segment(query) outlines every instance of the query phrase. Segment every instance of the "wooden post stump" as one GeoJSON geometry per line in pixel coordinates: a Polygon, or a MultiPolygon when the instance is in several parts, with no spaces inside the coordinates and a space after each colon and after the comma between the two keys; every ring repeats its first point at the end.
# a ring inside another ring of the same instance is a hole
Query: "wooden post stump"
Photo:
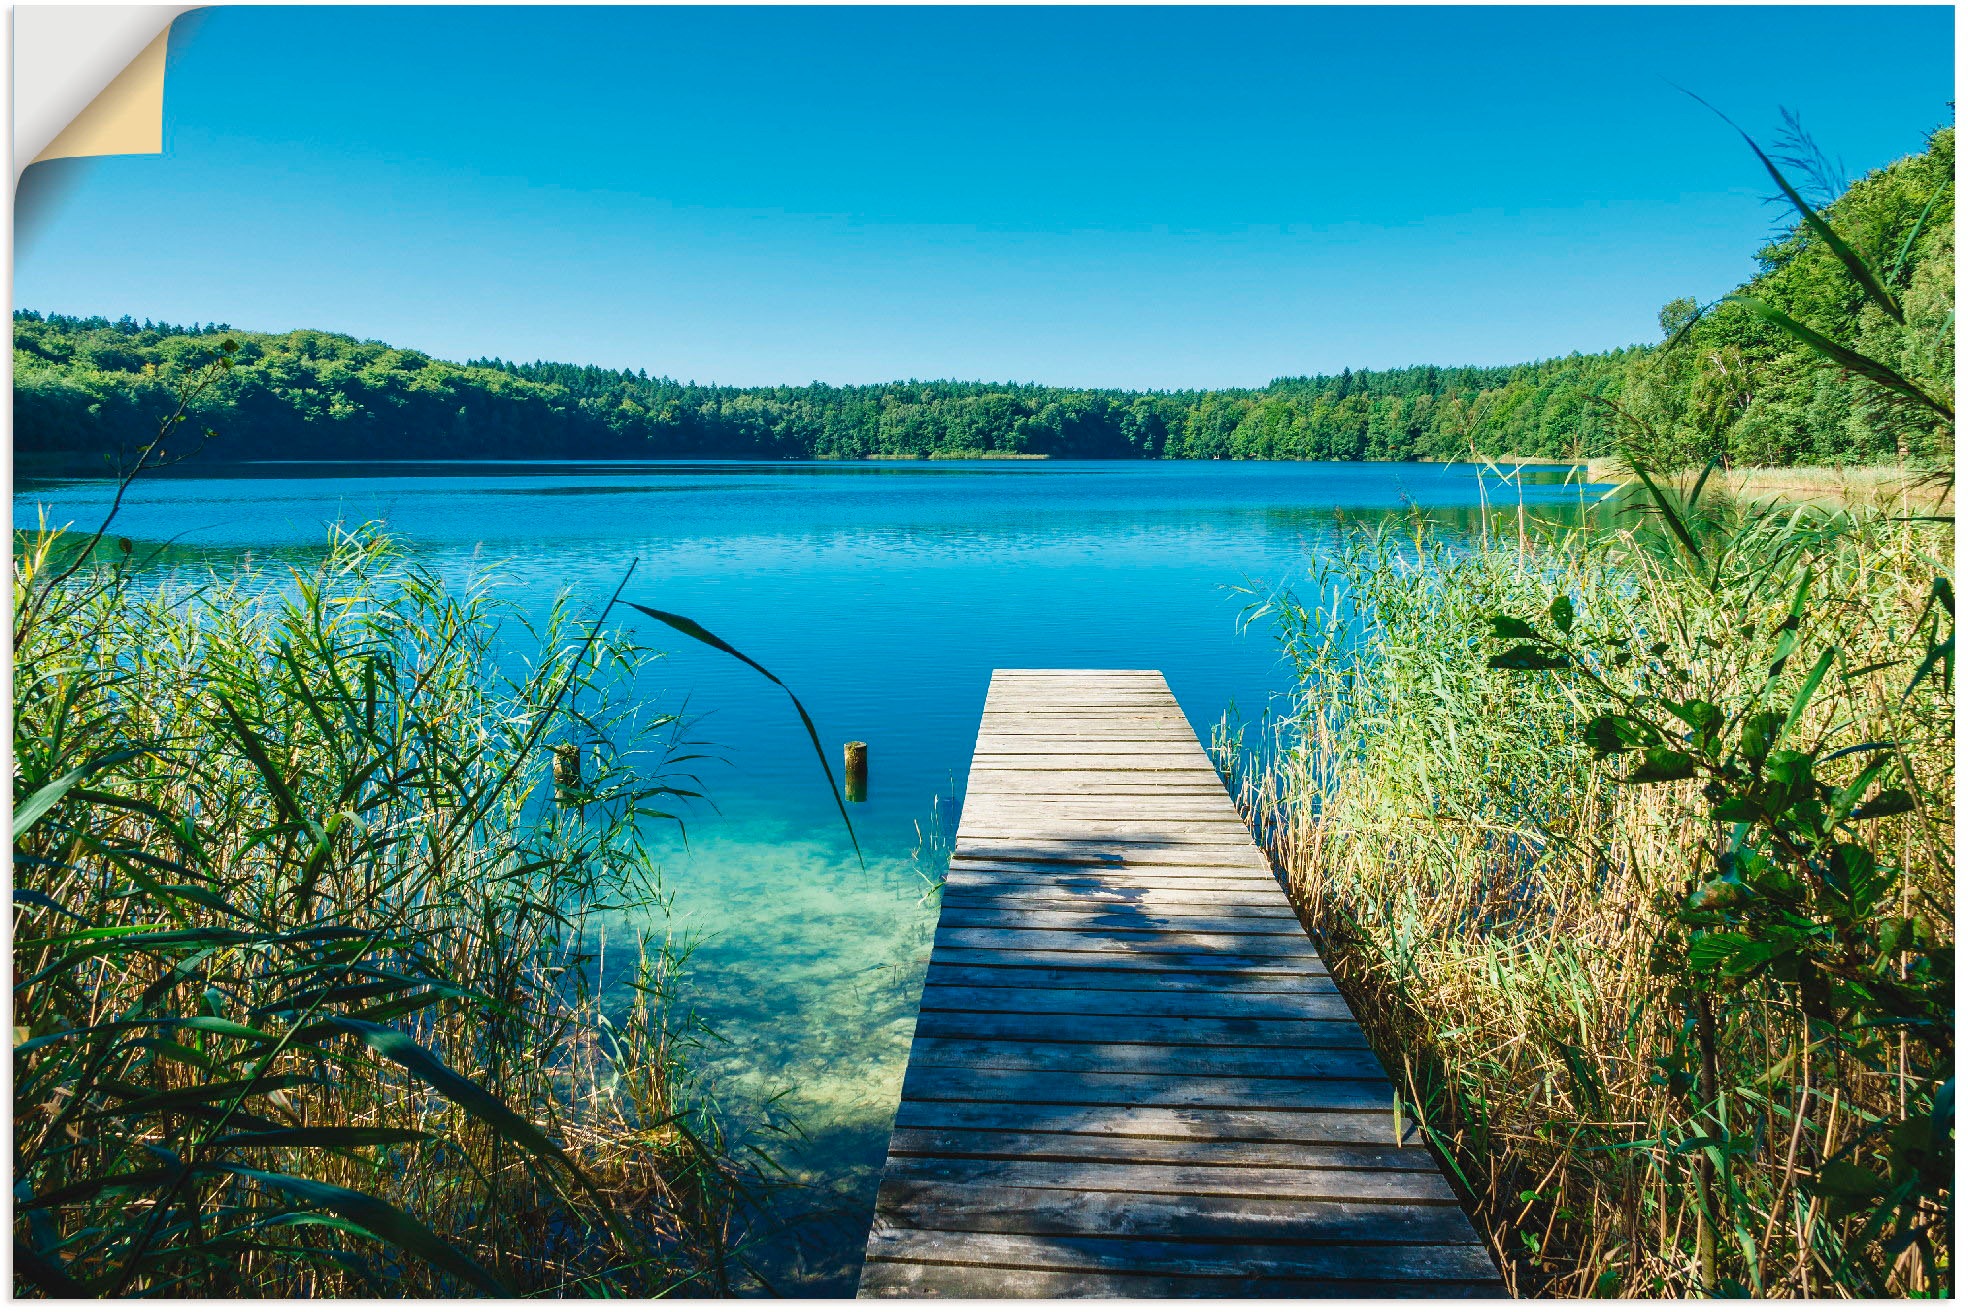
{"type": "Polygon", "coordinates": [[[858,741],[845,743],[844,751],[845,755],[846,799],[850,802],[865,802],[867,798],[867,743],[858,741]]]}
{"type": "Polygon", "coordinates": [[[563,743],[553,747],[554,763],[553,768],[556,802],[561,805],[567,805],[583,786],[579,745],[571,743],[563,743]]]}

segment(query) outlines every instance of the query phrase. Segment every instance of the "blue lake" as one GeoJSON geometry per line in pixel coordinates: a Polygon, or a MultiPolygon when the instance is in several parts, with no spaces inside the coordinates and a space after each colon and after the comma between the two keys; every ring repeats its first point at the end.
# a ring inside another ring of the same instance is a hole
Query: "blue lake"
{"type": "MultiPolygon", "coordinates": [[[[133,487],[116,531],[144,542],[171,540],[219,559],[313,549],[330,523],[380,520],[448,578],[496,564],[500,591],[531,609],[565,589],[598,606],[636,562],[625,598],[690,616],[787,680],[809,707],[834,760],[850,738],[869,743],[870,799],[853,809],[867,867],[854,860],[817,764],[786,698],[753,672],[635,614],[621,618],[666,651],[644,691],[701,715],[693,733],[722,756],[698,772],[715,806],[691,815],[687,843],[658,836],[674,929],[703,936],[690,964],[690,999],[722,1036],[701,1057],[735,1126],[751,1122],[768,1099],[803,1128],[772,1149],[811,1188],[794,1209],[826,1214],[763,1251],[781,1293],[851,1294],[910,1036],[936,909],[931,887],[939,826],[951,830],[989,674],[996,667],[1160,668],[1202,738],[1230,710],[1251,721],[1288,682],[1269,632],[1240,623],[1255,594],[1295,583],[1347,522],[1424,508],[1452,524],[1471,524],[1483,494],[1475,466],[1419,464],[958,462],[768,464],[583,462],[562,464],[265,465],[159,477],[133,487]]],[[[108,496],[99,483],[17,486],[14,521],[95,524],[108,496]]],[[[1523,476],[1521,497],[1544,515],[1576,513],[1582,491],[1555,470],[1523,476]]],[[[1490,483],[1492,502],[1521,496],[1490,483]]]]}

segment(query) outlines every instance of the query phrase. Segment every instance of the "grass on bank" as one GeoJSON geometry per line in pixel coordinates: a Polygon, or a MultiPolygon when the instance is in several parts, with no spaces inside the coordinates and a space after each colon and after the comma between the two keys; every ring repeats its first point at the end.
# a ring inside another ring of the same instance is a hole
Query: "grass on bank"
{"type": "Polygon", "coordinates": [[[1461,1182],[1516,1294],[1624,1296],[1947,1294],[1951,1279],[1953,854],[1952,527],[1879,512],[1733,505],[1682,515],[1702,564],[1660,519],[1598,530],[1545,526],[1502,512],[1474,543],[1425,522],[1356,530],[1301,597],[1276,603],[1300,691],[1267,766],[1242,777],[1243,801],[1413,1113],[1461,1182]]]}
{"type": "MultiPolygon", "coordinates": [[[[1845,468],[1813,466],[1774,467],[1736,466],[1714,472],[1709,485],[1738,501],[1761,500],[1790,504],[1817,503],[1829,508],[1865,506],[1904,515],[1953,514],[1954,492],[1951,478],[1938,478],[1932,469],[1890,465],[1845,468]]],[[[1635,479],[1631,468],[1623,457],[1602,457],[1583,462],[1587,482],[1630,483],[1635,479]]],[[[1699,475],[1691,472],[1673,481],[1684,494],[1699,475]]],[[[1493,463],[1506,468],[1513,463],[1546,463],[1550,462],[1516,462],[1501,457],[1493,463]]]]}
{"type": "Polygon", "coordinates": [[[482,583],[452,589],[370,532],[337,535],[317,564],[273,579],[248,570],[194,587],[137,586],[110,538],[91,564],[55,567],[71,543],[45,531],[15,544],[15,1292],[243,1296],[725,1293],[741,1266],[746,1204],[759,1186],[690,1097],[687,1057],[695,1033],[670,988],[678,959],[662,940],[609,954],[637,1001],[605,1012],[592,930],[658,900],[635,826],[676,801],[674,722],[632,698],[633,673],[651,654],[560,604],[534,631],[482,583]],[[580,743],[584,782],[563,807],[551,804],[552,744],[580,743]]]}

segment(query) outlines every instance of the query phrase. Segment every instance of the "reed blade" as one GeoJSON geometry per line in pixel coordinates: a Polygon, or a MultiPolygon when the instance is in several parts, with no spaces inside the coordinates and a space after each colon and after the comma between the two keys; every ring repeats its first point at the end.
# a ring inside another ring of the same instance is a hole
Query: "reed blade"
{"type": "Polygon", "coordinates": [[[841,791],[832,772],[826,752],[811,716],[792,689],[766,667],[715,635],[688,617],[629,602],[630,606],[705,645],[729,655],[749,666],[786,692],[800,719],[825,776],[858,861],[865,870],[866,864],[841,791]]]}

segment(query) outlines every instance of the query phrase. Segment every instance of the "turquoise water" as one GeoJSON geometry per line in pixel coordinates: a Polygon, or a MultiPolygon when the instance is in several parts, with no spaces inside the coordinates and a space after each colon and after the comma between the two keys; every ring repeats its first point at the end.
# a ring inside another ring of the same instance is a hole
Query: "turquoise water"
{"type": "MultiPolygon", "coordinates": [[[[769,1101],[804,1132],[776,1139],[773,1151],[810,1187],[792,1209],[819,1215],[762,1251],[781,1293],[851,1294],[910,1036],[935,911],[936,835],[953,824],[989,673],[995,667],[1107,666],[1160,669],[1202,737],[1231,707],[1253,721],[1286,680],[1268,634],[1239,623],[1252,594],[1297,581],[1344,521],[1423,507],[1466,526],[1480,501],[1477,471],[1468,465],[997,462],[801,464],[583,462],[554,465],[262,465],[138,483],[117,524],[122,535],[225,555],[313,549],[330,521],[383,520],[439,570],[458,578],[497,561],[505,594],[539,608],[563,588],[599,605],[636,561],[627,599],[690,616],[787,680],[809,707],[835,760],[846,739],[869,743],[870,799],[852,810],[868,864],[855,863],[817,765],[785,698],[753,672],[634,615],[644,639],[672,653],[652,671],[648,692],[702,715],[693,732],[722,756],[699,772],[714,805],[690,816],[687,844],[662,836],[663,881],[674,894],[673,928],[703,937],[690,965],[690,998],[721,1036],[702,1060],[735,1124],[752,1121],[769,1101]]],[[[15,521],[94,524],[108,495],[100,484],[17,487],[15,521]]],[[[1550,512],[1577,505],[1580,492],[1555,472],[1526,474],[1523,499],[1550,512]]]]}

